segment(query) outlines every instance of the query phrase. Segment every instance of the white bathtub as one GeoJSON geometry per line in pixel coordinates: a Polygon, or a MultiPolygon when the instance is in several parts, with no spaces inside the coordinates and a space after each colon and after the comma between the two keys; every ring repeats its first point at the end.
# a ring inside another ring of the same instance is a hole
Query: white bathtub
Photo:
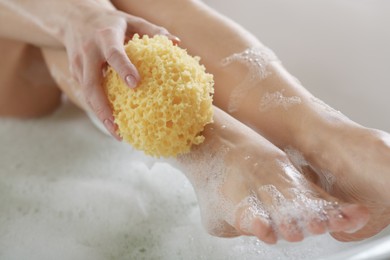
{"type": "MultiPolygon", "coordinates": [[[[335,259],[387,259],[379,250],[390,248],[387,230],[367,241],[360,243],[338,243],[328,236],[312,237],[299,244],[281,243],[276,246],[267,246],[253,238],[222,239],[209,236],[201,226],[199,211],[192,188],[180,172],[164,163],[157,163],[150,170],[145,163],[148,159],[127,146],[105,136],[92,125],[85,115],[68,103],[52,116],[38,120],[24,121],[0,119],[0,260],[40,259],[79,260],[120,259],[335,259]]],[[[287,1],[278,0],[228,1],[207,0],[209,4],[238,21],[254,33],[266,44],[276,51],[286,66],[316,95],[361,123],[390,131],[390,123],[384,118],[384,111],[389,106],[386,99],[389,92],[387,88],[390,39],[385,27],[390,21],[388,1],[303,0],[287,1]]]]}

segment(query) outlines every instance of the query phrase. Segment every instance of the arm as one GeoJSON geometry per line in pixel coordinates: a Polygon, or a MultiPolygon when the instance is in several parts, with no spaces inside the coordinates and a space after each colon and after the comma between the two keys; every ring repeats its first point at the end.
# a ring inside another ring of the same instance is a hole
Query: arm
{"type": "Polygon", "coordinates": [[[42,0],[38,1],[22,0],[0,0],[0,37],[21,41],[44,47],[63,47],[63,42],[66,30],[79,20],[78,18],[87,16],[92,5],[103,7],[109,10],[116,10],[109,1],[101,0],[93,0],[83,1],[67,0],[63,1],[57,0],[42,0]]]}
{"type": "Polygon", "coordinates": [[[54,37],[46,32],[44,30],[31,20],[31,16],[27,17],[23,15],[15,9],[15,5],[14,1],[0,0],[0,38],[5,38],[29,43],[35,45],[45,47],[55,47],[59,48],[63,47],[60,41],[59,41],[54,37]]]}
{"type": "Polygon", "coordinates": [[[135,33],[151,35],[160,34],[165,35],[173,41],[179,41],[165,29],[138,17],[116,10],[108,0],[9,0],[0,0],[0,11],[7,14],[0,18],[3,22],[0,31],[0,36],[23,40],[30,43],[55,47],[65,46],[69,62],[69,66],[73,79],[81,86],[81,95],[91,109],[106,126],[115,137],[116,126],[113,122],[112,112],[101,85],[102,77],[102,70],[107,62],[114,68],[129,87],[135,87],[140,79],[138,72],[127,56],[123,47],[125,37],[135,33]]]}

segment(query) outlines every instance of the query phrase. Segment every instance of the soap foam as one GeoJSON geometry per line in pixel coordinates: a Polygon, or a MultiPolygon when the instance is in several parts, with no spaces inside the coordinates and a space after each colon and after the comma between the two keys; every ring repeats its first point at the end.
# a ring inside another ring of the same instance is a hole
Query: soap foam
{"type": "Polygon", "coordinates": [[[264,206],[262,202],[260,201],[255,193],[254,193],[249,196],[245,198],[236,206],[236,210],[234,211],[238,211],[243,209],[244,211],[240,217],[239,221],[240,223],[240,229],[243,231],[249,233],[247,234],[252,234],[252,228],[253,221],[255,218],[259,218],[265,220],[269,220],[270,218],[269,213],[266,211],[264,206]]]}
{"type": "Polygon", "coordinates": [[[230,96],[228,107],[228,112],[233,112],[237,111],[243,100],[248,94],[252,89],[256,87],[258,83],[266,78],[270,75],[270,71],[268,70],[268,66],[271,62],[275,61],[279,61],[275,54],[268,48],[264,46],[259,47],[255,47],[249,48],[244,51],[240,53],[235,53],[225,58],[221,61],[221,65],[224,67],[228,66],[233,63],[236,62],[240,63],[244,65],[249,69],[248,73],[239,85],[234,88],[230,96]]]}
{"type": "Polygon", "coordinates": [[[268,110],[273,108],[280,107],[284,108],[286,110],[291,106],[296,104],[300,104],[301,103],[301,99],[297,96],[293,96],[287,97],[283,95],[284,90],[280,90],[282,91],[278,91],[271,93],[265,93],[263,97],[262,97],[260,101],[259,110],[262,112],[268,111],[268,110]]]}
{"type": "Polygon", "coordinates": [[[333,188],[333,186],[336,181],[336,176],[326,169],[319,169],[313,166],[309,163],[307,162],[302,153],[295,149],[291,147],[288,147],[284,150],[293,164],[300,172],[303,172],[303,168],[306,167],[310,167],[311,171],[315,173],[319,180],[319,186],[325,190],[327,192],[331,192],[333,188]]]}
{"type": "Polygon", "coordinates": [[[273,185],[264,185],[259,188],[259,193],[261,197],[267,196],[271,198],[273,203],[267,207],[273,229],[281,240],[282,239],[279,227],[288,224],[290,229],[287,231],[291,233],[301,232],[306,237],[310,236],[311,234],[308,229],[309,223],[317,221],[327,222],[331,216],[333,219],[335,216],[342,218],[343,216],[340,210],[340,205],[336,202],[332,202],[317,198],[309,191],[304,191],[293,188],[289,189],[284,195],[273,185]]]}
{"type": "MultiPolygon", "coordinates": [[[[236,203],[230,200],[222,191],[230,186],[226,186],[226,176],[239,176],[241,173],[235,173],[234,169],[226,168],[227,155],[229,150],[225,148],[219,149],[214,139],[210,138],[207,143],[197,147],[190,153],[179,157],[179,162],[191,182],[196,188],[198,199],[200,205],[205,228],[212,234],[225,234],[226,226],[225,221],[234,227],[239,223],[241,230],[250,234],[252,233],[252,225],[254,218],[258,217],[269,221],[272,227],[280,239],[282,239],[279,228],[288,221],[291,233],[302,232],[306,236],[311,235],[308,229],[309,223],[316,221],[328,221],[328,212],[335,212],[334,208],[335,204],[318,198],[308,190],[304,191],[293,188],[281,192],[276,186],[270,184],[261,186],[256,192],[252,192],[249,196],[236,203]]],[[[278,162],[292,180],[297,183],[303,183],[302,174],[289,164],[278,162]]],[[[301,163],[299,165],[307,164],[302,155],[294,151],[301,163]]],[[[251,156],[243,155],[243,160],[250,160],[251,156]]]]}
{"type": "MultiPolygon", "coordinates": [[[[241,259],[245,260],[266,259],[293,260],[316,259],[326,257],[356,245],[338,242],[327,235],[306,238],[301,244],[280,241],[277,245],[269,246],[253,237],[243,237],[224,239],[208,235],[201,226],[199,209],[193,189],[182,173],[166,163],[158,162],[149,170],[143,162],[147,157],[129,147],[110,138],[105,138],[88,122],[88,118],[79,110],[66,104],[52,115],[38,120],[21,120],[0,119],[0,135],[8,138],[0,138],[0,180],[0,258],[9,260],[24,259],[36,260],[41,259],[76,260],[93,259],[97,260],[112,259],[120,260],[133,259],[159,259],[163,260],[180,259],[192,260],[201,259],[241,259]]],[[[205,164],[198,163],[198,169],[202,169],[205,164]]]]}
{"type": "Polygon", "coordinates": [[[330,106],[321,100],[315,97],[311,97],[311,101],[315,103],[321,107],[326,111],[331,114],[334,115],[345,118],[347,118],[342,112],[335,109],[330,106]]]}
{"type": "Polygon", "coordinates": [[[218,233],[219,231],[224,229],[222,225],[226,219],[230,224],[234,224],[234,217],[232,214],[234,207],[231,201],[226,200],[224,196],[221,194],[223,185],[225,181],[226,172],[225,161],[225,157],[229,150],[228,148],[223,146],[219,147],[215,145],[216,141],[211,137],[207,141],[201,145],[194,147],[190,153],[179,156],[177,161],[178,167],[182,169],[191,183],[199,189],[197,196],[200,206],[203,224],[207,230],[212,233],[218,233]],[[218,147],[217,151],[215,147],[218,147]]]}

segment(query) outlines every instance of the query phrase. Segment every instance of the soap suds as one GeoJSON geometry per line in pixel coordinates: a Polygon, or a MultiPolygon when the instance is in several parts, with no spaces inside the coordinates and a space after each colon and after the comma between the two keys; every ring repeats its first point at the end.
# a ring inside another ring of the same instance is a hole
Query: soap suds
{"type": "Polygon", "coordinates": [[[230,96],[228,107],[228,112],[233,112],[237,111],[243,100],[248,94],[252,89],[256,87],[258,82],[262,81],[270,75],[270,71],[268,70],[268,66],[271,62],[275,61],[279,61],[275,54],[268,48],[264,46],[259,47],[255,47],[249,48],[244,51],[240,53],[235,53],[230,56],[225,58],[221,61],[221,65],[225,67],[235,62],[241,63],[247,67],[249,71],[240,84],[234,88],[230,96]]]}
{"type": "Polygon", "coordinates": [[[331,192],[333,188],[333,186],[336,181],[336,176],[326,169],[319,169],[313,166],[307,162],[302,153],[295,149],[291,147],[288,147],[284,149],[284,150],[293,164],[300,172],[304,172],[303,168],[306,167],[310,167],[311,171],[315,173],[318,178],[320,183],[318,184],[327,192],[331,192]]]}
{"type": "Polygon", "coordinates": [[[340,116],[344,118],[346,118],[346,117],[342,112],[335,109],[330,106],[321,100],[315,97],[311,97],[311,101],[315,103],[321,107],[326,111],[331,114],[338,116],[340,116]]]}
{"type": "Polygon", "coordinates": [[[118,260],[135,259],[160,259],[164,260],[179,259],[193,260],[200,259],[241,259],[245,260],[266,259],[292,260],[317,259],[331,255],[357,245],[338,242],[326,235],[307,238],[300,244],[281,242],[274,246],[269,246],[253,237],[242,237],[226,239],[209,236],[201,225],[199,209],[194,192],[183,173],[164,163],[158,162],[149,170],[143,162],[149,158],[110,138],[103,138],[100,132],[90,124],[86,115],[73,106],[65,105],[52,115],[38,120],[19,121],[21,120],[0,119],[0,135],[8,138],[0,138],[0,210],[0,259],[28,259],[32,260],[49,259],[67,260],[72,259],[114,259],[118,260]]]}
{"type": "Polygon", "coordinates": [[[280,107],[284,108],[286,110],[293,105],[299,104],[302,102],[301,101],[300,97],[296,96],[288,96],[288,97],[283,94],[286,91],[283,90],[270,93],[268,92],[264,94],[260,101],[259,108],[260,111],[263,112],[267,111],[270,109],[280,107]]]}

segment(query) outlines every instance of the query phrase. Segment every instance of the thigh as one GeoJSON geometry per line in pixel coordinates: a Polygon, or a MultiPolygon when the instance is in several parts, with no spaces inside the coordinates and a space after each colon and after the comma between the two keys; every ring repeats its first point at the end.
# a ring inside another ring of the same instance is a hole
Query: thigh
{"type": "Polygon", "coordinates": [[[61,93],[48,71],[41,52],[39,48],[22,42],[0,38],[0,48],[2,55],[0,62],[0,116],[21,117],[32,117],[41,116],[49,113],[56,109],[60,103],[61,97],[61,93]]]}

